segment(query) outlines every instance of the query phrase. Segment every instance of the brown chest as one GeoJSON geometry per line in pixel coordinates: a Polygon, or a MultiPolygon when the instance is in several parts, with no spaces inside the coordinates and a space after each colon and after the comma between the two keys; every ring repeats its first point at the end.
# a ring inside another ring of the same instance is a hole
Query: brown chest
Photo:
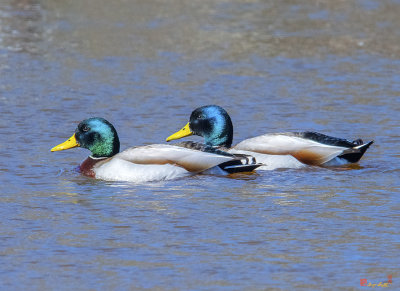
{"type": "Polygon", "coordinates": [[[84,160],[80,166],[80,170],[83,175],[95,178],[95,175],[94,168],[99,165],[104,163],[108,158],[99,159],[95,159],[91,157],[88,157],[88,158],[84,160]]]}

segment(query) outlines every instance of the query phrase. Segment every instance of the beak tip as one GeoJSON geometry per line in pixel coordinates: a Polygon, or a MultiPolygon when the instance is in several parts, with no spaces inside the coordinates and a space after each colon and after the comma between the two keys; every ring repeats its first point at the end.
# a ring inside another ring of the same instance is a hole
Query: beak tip
{"type": "Polygon", "coordinates": [[[190,129],[189,124],[188,122],[182,129],[177,132],[166,138],[166,142],[173,141],[171,140],[175,140],[188,136],[193,135],[193,133],[190,129]]]}
{"type": "Polygon", "coordinates": [[[68,149],[80,146],[78,142],[76,141],[75,134],[73,136],[63,143],[60,144],[52,148],[51,149],[50,151],[52,152],[65,150],[68,149]]]}

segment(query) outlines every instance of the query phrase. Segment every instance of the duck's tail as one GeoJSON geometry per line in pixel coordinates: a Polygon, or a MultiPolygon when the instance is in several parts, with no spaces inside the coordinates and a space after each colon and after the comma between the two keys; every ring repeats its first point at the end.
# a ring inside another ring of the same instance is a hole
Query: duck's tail
{"type": "Polygon", "coordinates": [[[352,143],[360,145],[358,145],[352,148],[350,148],[346,150],[340,155],[337,157],[343,159],[350,163],[357,163],[361,158],[369,147],[375,142],[371,141],[365,144],[363,144],[361,140],[357,140],[352,143]]]}
{"type": "Polygon", "coordinates": [[[218,165],[221,169],[229,173],[250,172],[261,166],[262,166],[262,164],[256,162],[255,158],[249,155],[241,154],[234,154],[234,155],[237,159],[223,163],[218,165]]]}

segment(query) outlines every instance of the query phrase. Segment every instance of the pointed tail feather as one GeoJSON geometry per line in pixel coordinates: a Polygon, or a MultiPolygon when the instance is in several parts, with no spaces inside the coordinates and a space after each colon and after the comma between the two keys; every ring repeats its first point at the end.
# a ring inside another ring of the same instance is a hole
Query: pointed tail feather
{"type": "Polygon", "coordinates": [[[344,151],[343,154],[339,155],[338,157],[346,160],[350,163],[357,163],[361,158],[369,147],[375,142],[373,141],[368,142],[370,143],[362,144],[344,151]]]}
{"type": "Polygon", "coordinates": [[[264,164],[256,163],[256,162],[255,158],[251,156],[243,154],[234,154],[234,155],[237,159],[230,161],[228,161],[218,165],[221,169],[229,173],[248,172],[250,172],[263,165],[264,164]]]}
{"type": "Polygon", "coordinates": [[[219,167],[230,174],[234,173],[245,172],[251,172],[257,168],[263,165],[264,164],[255,164],[247,165],[240,164],[236,165],[219,165],[219,167]]]}

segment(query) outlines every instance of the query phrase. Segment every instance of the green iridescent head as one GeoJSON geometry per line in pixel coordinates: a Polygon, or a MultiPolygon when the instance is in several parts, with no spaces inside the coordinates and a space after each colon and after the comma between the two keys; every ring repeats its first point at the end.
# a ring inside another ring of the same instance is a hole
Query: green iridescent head
{"type": "Polygon", "coordinates": [[[59,151],[79,146],[80,147],[85,148],[91,151],[93,157],[97,158],[104,157],[109,157],[113,156],[119,152],[120,146],[118,135],[113,125],[103,118],[98,117],[94,117],[81,121],[77,127],[73,136],[65,142],[51,149],[51,151],[59,151]]]}
{"type": "Polygon", "coordinates": [[[169,141],[192,135],[196,135],[204,137],[205,144],[216,147],[222,146],[228,148],[232,146],[233,132],[233,127],[231,119],[229,115],[222,107],[215,105],[208,105],[195,109],[191,114],[189,122],[181,130],[170,136],[165,141],[169,141]]]}

